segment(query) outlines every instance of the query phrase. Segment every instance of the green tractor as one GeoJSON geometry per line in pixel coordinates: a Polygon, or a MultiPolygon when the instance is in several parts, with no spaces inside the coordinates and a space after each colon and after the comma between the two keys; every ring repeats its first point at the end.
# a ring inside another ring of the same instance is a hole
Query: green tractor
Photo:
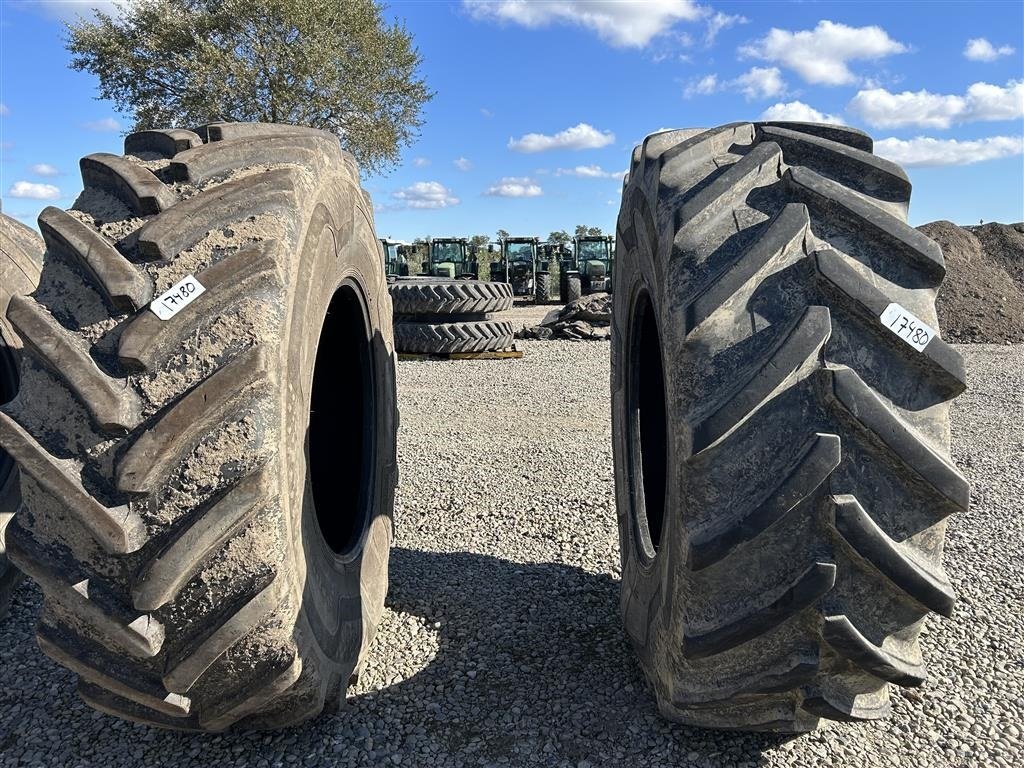
{"type": "Polygon", "coordinates": [[[500,258],[490,264],[490,278],[492,282],[504,282],[511,284],[514,296],[532,296],[536,303],[548,303],[551,297],[549,263],[539,258],[539,237],[511,237],[500,240],[500,258]]]}
{"type": "Polygon", "coordinates": [[[388,277],[395,276],[400,276],[404,277],[409,275],[409,268],[407,255],[407,246],[405,243],[387,238],[381,238],[382,257],[385,269],[385,273],[388,277]]]}
{"type": "Polygon", "coordinates": [[[613,236],[608,235],[575,237],[573,252],[560,262],[560,298],[563,303],[567,303],[584,295],[601,292],[611,292],[615,245],[613,236]]]}
{"type": "Polygon", "coordinates": [[[475,248],[470,246],[467,238],[439,238],[428,240],[428,260],[422,263],[422,275],[441,277],[451,279],[478,279],[478,265],[475,248]]]}

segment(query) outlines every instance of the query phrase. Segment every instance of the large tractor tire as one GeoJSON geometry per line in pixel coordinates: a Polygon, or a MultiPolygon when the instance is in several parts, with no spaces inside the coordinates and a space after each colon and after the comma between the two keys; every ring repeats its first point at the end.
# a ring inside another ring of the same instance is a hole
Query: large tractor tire
{"type": "MultiPolygon", "coordinates": [[[[36,232],[4,214],[0,214],[0,405],[13,399],[18,390],[21,343],[6,319],[6,310],[13,297],[30,294],[39,282],[43,249],[43,242],[36,232]]],[[[7,614],[13,592],[22,579],[22,574],[8,559],[4,542],[6,529],[20,505],[21,501],[17,467],[13,459],[0,449],[0,620],[7,614]]]]}
{"type": "Polygon", "coordinates": [[[48,655],[78,675],[80,696],[99,711],[163,727],[198,731],[282,727],[304,720],[337,703],[365,657],[383,609],[396,475],[396,407],[391,309],[371,215],[361,191],[356,163],[329,133],[290,126],[219,124],[201,131],[149,131],[126,138],[126,156],[92,155],[80,161],[85,190],[70,212],[48,207],[38,218],[47,246],[42,280],[33,298],[13,298],[7,317],[25,344],[21,394],[0,411],[0,445],[20,463],[24,506],[8,529],[9,555],[44,590],[45,604],[37,641],[48,655]]]}
{"type": "Polygon", "coordinates": [[[469,314],[483,314],[504,311],[512,308],[514,302],[510,284],[470,280],[450,280],[435,278],[411,278],[396,280],[390,284],[390,291],[395,313],[401,315],[424,314],[428,315],[469,314]]]}
{"type": "Polygon", "coordinates": [[[537,273],[536,277],[535,294],[535,303],[540,304],[548,304],[551,300],[551,274],[546,273],[537,273]]]}
{"type": "Polygon", "coordinates": [[[871,139],[861,132],[832,126],[741,123],[704,131],[670,131],[651,135],[635,150],[617,226],[620,249],[615,271],[613,337],[613,435],[622,565],[621,609],[628,634],[665,717],[703,727],[798,732],[813,729],[821,719],[873,720],[889,713],[889,683],[915,687],[927,679],[917,635],[928,612],[950,615],[954,597],[941,563],[946,516],[968,508],[969,485],[949,459],[949,401],[965,389],[964,363],[938,335],[934,300],[945,270],[939,246],[906,224],[910,184],[900,167],[871,154],[871,139]]]}
{"type": "Polygon", "coordinates": [[[514,343],[514,330],[512,322],[500,320],[479,320],[439,323],[411,322],[397,322],[394,328],[395,342],[398,352],[420,354],[445,354],[493,351],[508,348],[514,343]]]}

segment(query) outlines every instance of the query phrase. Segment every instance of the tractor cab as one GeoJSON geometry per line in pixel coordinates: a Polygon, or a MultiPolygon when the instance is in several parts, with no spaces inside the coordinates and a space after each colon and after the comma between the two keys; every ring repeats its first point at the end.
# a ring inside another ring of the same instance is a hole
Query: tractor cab
{"type": "Polygon", "coordinates": [[[575,270],[579,276],[582,295],[600,292],[611,292],[612,284],[612,272],[614,260],[614,238],[609,235],[604,236],[590,236],[574,238],[574,250],[575,270]]]}
{"type": "Polygon", "coordinates": [[[386,238],[381,238],[380,242],[382,250],[382,255],[386,276],[409,276],[409,268],[407,256],[407,245],[403,242],[386,238]]]}
{"type": "Polygon", "coordinates": [[[428,241],[428,260],[422,263],[422,274],[452,279],[478,279],[477,262],[475,248],[471,248],[467,239],[463,238],[439,238],[428,241]]]}
{"type": "Polygon", "coordinates": [[[510,283],[515,296],[533,296],[537,302],[545,302],[549,300],[550,273],[547,261],[540,258],[541,252],[538,237],[511,237],[500,240],[500,257],[490,265],[490,281],[510,283]]]}

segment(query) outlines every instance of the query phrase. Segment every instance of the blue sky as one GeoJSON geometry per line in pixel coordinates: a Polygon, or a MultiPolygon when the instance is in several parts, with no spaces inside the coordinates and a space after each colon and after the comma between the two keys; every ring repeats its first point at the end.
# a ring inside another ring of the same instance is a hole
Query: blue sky
{"type": "MultiPolygon", "coordinates": [[[[961,223],[1024,220],[1024,2],[693,2],[673,0],[627,3],[592,0],[466,2],[390,2],[386,16],[404,20],[423,55],[422,73],[437,96],[427,106],[422,134],[390,173],[363,179],[375,200],[378,232],[395,237],[492,234],[498,229],[541,236],[582,223],[611,230],[617,213],[620,181],[633,145],[650,132],[669,127],[698,127],[764,117],[836,120],[865,129],[876,138],[876,151],[905,164],[915,187],[910,219],[915,225],[943,217],[961,223]]],[[[95,78],[68,70],[60,19],[88,9],[94,2],[0,0],[0,191],[4,211],[31,223],[45,205],[70,206],[81,187],[77,158],[95,151],[119,152],[130,120],[96,97],[95,78]]]]}

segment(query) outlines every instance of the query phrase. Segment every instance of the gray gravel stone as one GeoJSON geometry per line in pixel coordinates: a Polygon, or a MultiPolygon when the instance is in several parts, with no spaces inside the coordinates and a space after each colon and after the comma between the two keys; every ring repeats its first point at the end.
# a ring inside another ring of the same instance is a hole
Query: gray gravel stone
{"type": "MultiPolygon", "coordinates": [[[[953,407],[953,453],[973,484],[972,510],[950,519],[946,563],[960,598],[953,620],[929,620],[922,640],[932,678],[922,689],[894,692],[892,719],[872,724],[836,724],[799,738],[696,730],[661,720],[622,631],[618,614],[619,569],[610,444],[607,343],[519,342],[527,355],[519,361],[400,362],[398,372],[402,419],[400,442],[401,478],[387,610],[366,668],[341,711],[288,731],[270,734],[189,735],[155,731],[93,713],[74,694],[73,676],[41,656],[31,632],[41,601],[37,587],[27,583],[16,593],[10,618],[0,626],[0,765],[94,765],[103,768],[230,765],[598,766],[976,766],[1024,764],[1020,731],[1024,716],[1024,569],[1024,507],[1020,493],[1024,471],[1024,346],[963,346],[972,387],[953,407]]],[[[544,307],[512,310],[516,322],[536,324],[544,307]]]]}

